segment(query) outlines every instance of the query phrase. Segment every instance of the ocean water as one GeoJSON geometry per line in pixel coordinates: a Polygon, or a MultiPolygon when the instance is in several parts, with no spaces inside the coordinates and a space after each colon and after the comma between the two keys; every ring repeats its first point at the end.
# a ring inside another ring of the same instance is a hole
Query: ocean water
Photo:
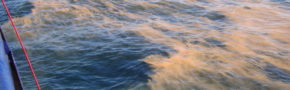
{"type": "MultiPolygon", "coordinates": [[[[29,53],[37,75],[43,90],[158,90],[290,90],[290,0],[6,0],[29,53]]],[[[24,86],[26,90],[36,90],[35,84],[29,70],[22,52],[1,4],[0,9],[0,22],[1,26],[5,31],[6,36],[13,51],[24,86]]]]}

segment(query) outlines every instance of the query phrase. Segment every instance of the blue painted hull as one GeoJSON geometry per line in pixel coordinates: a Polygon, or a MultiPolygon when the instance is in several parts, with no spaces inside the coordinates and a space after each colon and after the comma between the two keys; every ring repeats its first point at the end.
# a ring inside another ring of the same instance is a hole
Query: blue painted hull
{"type": "Polygon", "coordinates": [[[0,41],[0,90],[23,90],[22,87],[21,81],[19,77],[13,57],[11,52],[10,49],[9,49],[4,36],[2,31],[0,27],[1,38],[0,41]]]}

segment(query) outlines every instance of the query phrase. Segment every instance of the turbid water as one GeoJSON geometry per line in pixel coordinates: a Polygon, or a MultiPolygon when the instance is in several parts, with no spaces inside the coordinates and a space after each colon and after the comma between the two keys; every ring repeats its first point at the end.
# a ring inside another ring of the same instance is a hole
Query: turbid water
{"type": "MultiPolygon", "coordinates": [[[[84,90],[113,89],[120,90],[146,90],[150,89],[155,90],[212,90],[216,89],[249,90],[290,90],[290,0],[6,0],[23,38],[43,90],[67,90],[71,89],[84,90]]],[[[4,30],[10,46],[13,50],[24,86],[28,90],[32,90],[36,89],[34,83],[22,52],[1,5],[0,12],[0,21],[1,25],[4,30]]]]}

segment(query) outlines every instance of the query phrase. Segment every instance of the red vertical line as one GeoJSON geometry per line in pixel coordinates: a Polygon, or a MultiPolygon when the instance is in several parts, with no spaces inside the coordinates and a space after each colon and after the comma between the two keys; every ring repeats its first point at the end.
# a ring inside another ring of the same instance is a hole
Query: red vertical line
{"type": "Polygon", "coordinates": [[[5,0],[2,0],[3,7],[5,8],[7,15],[10,21],[12,26],[13,26],[14,31],[20,44],[23,51],[25,55],[25,57],[31,71],[31,73],[33,76],[35,82],[37,86],[38,90],[41,90],[41,88],[36,75],[32,65],[31,62],[31,61],[27,52],[24,45],[22,40],[19,34],[18,30],[15,25],[14,23],[11,15],[8,8],[7,7],[5,3],[5,0]]]}

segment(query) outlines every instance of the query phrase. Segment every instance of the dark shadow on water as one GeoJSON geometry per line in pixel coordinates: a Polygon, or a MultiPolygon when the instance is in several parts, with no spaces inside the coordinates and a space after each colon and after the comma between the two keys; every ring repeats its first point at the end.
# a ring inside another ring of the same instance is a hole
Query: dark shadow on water
{"type": "Polygon", "coordinates": [[[212,45],[223,48],[223,47],[227,47],[226,46],[223,42],[213,39],[206,38],[205,41],[210,45],[208,46],[212,45]]]}
{"type": "Polygon", "coordinates": [[[269,0],[272,1],[274,3],[279,4],[277,7],[287,10],[289,10],[290,8],[290,4],[289,0],[269,0]]]}
{"type": "MultiPolygon", "coordinates": [[[[28,49],[32,56],[31,57],[32,60],[39,60],[35,61],[35,65],[38,69],[38,75],[41,80],[43,88],[48,90],[55,89],[83,89],[87,90],[96,89],[103,89],[108,90],[115,89],[119,90],[134,89],[148,89],[146,84],[150,79],[149,75],[153,74],[151,66],[143,61],[143,59],[150,55],[155,55],[157,54],[165,56],[169,56],[170,49],[163,45],[152,43],[148,41],[143,37],[130,32],[124,32],[120,33],[113,34],[114,38],[108,38],[108,36],[103,36],[98,33],[95,34],[96,37],[85,38],[87,36],[79,36],[83,38],[76,38],[70,42],[63,43],[63,45],[73,45],[63,49],[64,48],[57,49],[53,48],[54,44],[53,41],[46,42],[42,42],[34,45],[28,49]]],[[[73,37],[67,37],[64,39],[70,39],[73,37]]],[[[16,52],[22,52],[18,48],[16,52]]],[[[24,57],[17,57],[18,60],[24,57]]]]}
{"type": "MultiPolygon", "coordinates": [[[[14,18],[17,17],[22,17],[31,13],[33,8],[34,8],[34,5],[30,2],[26,1],[14,0],[10,1],[12,0],[6,0],[6,4],[9,9],[9,10],[11,14],[14,18]]],[[[5,10],[1,2],[0,9],[0,25],[1,25],[8,21],[7,15],[5,10]]]]}
{"type": "Polygon", "coordinates": [[[193,41],[190,43],[200,45],[210,48],[218,47],[221,48],[226,48],[226,45],[221,41],[213,39],[207,38],[205,39],[203,40],[205,41],[193,41]]]}
{"type": "Polygon", "coordinates": [[[216,12],[210,12],[205,15],[203,16],[211,20],[225,20],[226,16],[221,14],[222,13],[216,12]]]}
{"type": "Polygon", "coordinates": [[[151,7],[140,5],[130,4],[126,6],[124,6],[128,11],[130,13],[136,13],[142,15],[145,13],[149,13],[153,15],[158,16],[166,21],[175,23],[178,22],[185,22],[178,18],[180,17],[175,17],[174,14],[178,13],[180,14],[189,15],[197,17],[204,17],[214,21],[222,21],[226,20],[226,16],[221,14],[220,12],[214,11],[210,11],[205,9],[204,7],[196,5],[189,5],[172,1],[162,1],[155,3],[150,3],[153,4],[158,5],[162,7],[151,7]]]}
{"type": "Polygon", "coordinates": [[[268,64],[268,66],[264,68],[264,70],[267,76],[271,79],[277,81],[279,81],[290,84],[290,72],[282,69],[270,64],[268,64]]]}
{"type": "Polygon", "coordinates": [[[270,1],[281,4],[286,6],[290,6],[290,2],[287,0],[270,0],[270,1]]]}

